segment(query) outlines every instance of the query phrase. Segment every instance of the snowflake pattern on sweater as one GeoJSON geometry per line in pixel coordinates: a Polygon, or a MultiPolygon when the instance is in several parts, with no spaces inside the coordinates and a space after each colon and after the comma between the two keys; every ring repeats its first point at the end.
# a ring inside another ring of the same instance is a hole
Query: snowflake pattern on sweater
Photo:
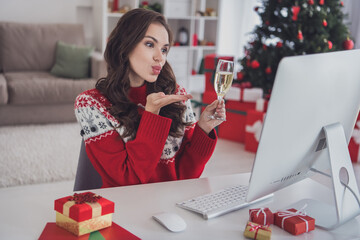
{"type": "MultiPolygon", "coordinates": [[[[76,98],[75,105],[75,113],[77,120],[81,126],[81,135],[87,145],[89,142],[101,140],[103,138],[116,133],[116,132],[120,135],[124,132],[125,128],[109,113],[107,109],[111,104],[97,89],[92,89],[82,93],[76,98]]],[[[183,138],[183,137],[176,138],[169,135],[165,143],[160,161],[167,164],[174,161],[176,153],[180,148],[183,138]]],[[[189,127],[186,127],[183,131],[189,130],[190,128],[194,128],[196,119],[192,110],[190,100],[182,102],[186,105],[186,111],[182,119],[193,124],[189,127]]],[[[186,91],[182,87],[178,86],[175,94],[181,95],[185,95],[186,91]]],[[[125,143],[129,141],[131,137],[123,138],[122,139],[125,143]]]]}

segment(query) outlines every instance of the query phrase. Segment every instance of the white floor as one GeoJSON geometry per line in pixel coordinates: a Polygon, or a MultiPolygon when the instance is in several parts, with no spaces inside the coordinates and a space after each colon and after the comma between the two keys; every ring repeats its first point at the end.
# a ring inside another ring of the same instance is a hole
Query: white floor
{"type": "Polygon", "coordinates": [[[244,144],[223,139],[219,138],[214,152],[212,157],[207,164],[201,177],[224,175],[237,173],[250,172],[252,168],[252,165],[254,160],[255,154],[250,152],[245,151],[244,144]]]}

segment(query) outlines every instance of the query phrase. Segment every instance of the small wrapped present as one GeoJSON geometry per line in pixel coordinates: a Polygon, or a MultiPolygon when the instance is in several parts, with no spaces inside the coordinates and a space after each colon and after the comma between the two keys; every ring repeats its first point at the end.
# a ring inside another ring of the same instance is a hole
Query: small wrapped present
{"type": "Polygon", "coordinates": [[[274,215],[274,224],[282,228],[288,232],[294,235],[298,235],[307,232],[311,231],[315,229],[315,219],[314,219],[302,212],[302,209],[298,210],[294,209],[287,209],[289,210],[276,212],[274,215]]]}
{"type": "Polygon", "coordinates": [[[249,220],[254,223],[256,223],[262,225],[270,225],[274,223],[274,215],[269,208],[258,208],[254,209],[249,209],[249,220]]]}
{"type": "Polygon", "coordinates": [[[267,240],[271,239],[271,235],[272,231],[270,227],[266,225],[266,226],[248,221],[247,225],[244,231],[244,236],[248,238],[259,240],[267,240]]]}
{"type": "Polygon", "coordinates": [[[98,230],[111,226],[112,222],[112,214],[114,211],[114,202],[108,200],[102,197],[91,192],[86,192],[78,194],[76,192],[73,196],[69,196],[65,197],[55,200],[54,208],[56,212],[56,225],[67,230],[77,236],[79,236],[98,230]]]}

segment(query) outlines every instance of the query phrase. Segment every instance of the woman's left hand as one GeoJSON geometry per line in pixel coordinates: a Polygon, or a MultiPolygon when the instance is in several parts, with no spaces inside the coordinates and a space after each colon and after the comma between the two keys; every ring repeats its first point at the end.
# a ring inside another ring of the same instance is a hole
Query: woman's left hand
{"type": "Polygon", "coordinates": [[[205,110],[201,113],[200,118],[198,122],[198,125],[205,133],[209,134],[212,129],[219,125],[223,122],[223,120],[211,119],[209,116],[213,115],[216,111],[218,116],[225,119],[226,117],[225,103],[222,99],[220,103],[219,100],[216,100],[213,102],[205,108],[205,110]]]}

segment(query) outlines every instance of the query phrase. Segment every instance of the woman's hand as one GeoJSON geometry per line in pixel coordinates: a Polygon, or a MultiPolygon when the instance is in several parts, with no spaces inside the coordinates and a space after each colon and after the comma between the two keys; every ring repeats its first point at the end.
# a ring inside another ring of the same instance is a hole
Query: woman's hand
{"type": "Polygon", "coordinates": [[[220,100],[222,101],[220,103],[219,100],[216,100],[209,105],[208,105],[202,113],[198,122],[198,126],[206,133],[209,134],[212,129],[219,125],[223,122],[223,120],[211,119],[209,116],[213,115],[216,111],[219,117],[226,118],[226,113],[224,100],[220,100]]]}
{"type": "Polygon", "coordinates": [[[181,101],[185,101],[189,99],[192,99],[192,95],[189,94],[185,95],[176,95],[174,94],[170,95],[166,95],[162,92],[157,92],[159,93],[154,93],[150,94],[147,96],[147,100],[145,108],[145,110],[158,115],[160,111],[161,108],[172,103],[181,101]]]}

